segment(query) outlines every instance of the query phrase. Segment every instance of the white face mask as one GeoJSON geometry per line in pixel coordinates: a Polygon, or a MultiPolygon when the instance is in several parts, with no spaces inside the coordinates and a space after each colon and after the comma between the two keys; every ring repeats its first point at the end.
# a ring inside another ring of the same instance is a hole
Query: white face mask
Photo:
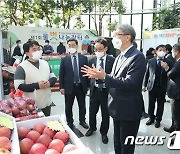
{"type": "Polygon", "coordinates": [[[38,61],[42,56],[43,51],[40,50],[40,51],[33,52],[32,55],[33,57],[32,58],[33,60],[37,60],[38,61]]]}
{"type": "Polygon", "coordinates": [[[120,49],[122,45],[122,42],[119,38],[115,37],[112,39],[112,41],[114,48],[121,50],[120,49]]]}
{"type": "Polygon", "coordinates": [[[104,56],[104,52],[95,52],[95,53],[97,57],[98,58],[102,58],[104,56]]]}
{"type": "Polygon", "coordinates": [[[163,58],[165,56],[165,52],[161,51],[159,51],[158,50],[157,55],[159,58],[163,58]]]}
{"type": "Polygon", "coordinates": [[[172,56],[175,60],[176,54],[175,52],[172,52],[172,56]]]}
{"type": "Polygon", "coordinates": [[[73,54],[77,51],[76,48],[68,48],[68,52],[71,54],[73,54]]]}
{"type": "Polygon", "coordinates": [[[18,44],[18,47],[21,48],[22,46],[22,44],[18,44]]]}

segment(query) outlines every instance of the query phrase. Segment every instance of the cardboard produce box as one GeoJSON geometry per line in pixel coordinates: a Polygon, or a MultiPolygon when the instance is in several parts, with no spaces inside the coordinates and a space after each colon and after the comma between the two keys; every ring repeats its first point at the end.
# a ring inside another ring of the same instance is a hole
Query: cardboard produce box
{"type": "Polygon", "coordinates": [[[10,119],[13,123],[14,129],[12,131],[11,136],[11,140],[10,138],[11,142],[11,154],[20,154],[19,142],[17,128],[15,118],[4,113],[0,112],[0,117],[6,117],[10,119]]]}
{"type": "Polygon", "coordinates": [[[31,128],[33,128],[35,124],[40,123],[44,123],[45,125],[48,121],[57,120],[62,123],[63,126],[68,134],[69,134],[70,142],[75,145],[79,148],[82,149],[86,149],[87,153],[83,153],[86,154],[93,154],[93,152],[89,149],[86,147],[85,146],[75,134],[69,127],[62,119],[59,115],[55,115],[53,116],[45,117],[34,119],[23,121],[17,122],[17,128],[22,127],[20,126],[25,126],[31,128]]]}

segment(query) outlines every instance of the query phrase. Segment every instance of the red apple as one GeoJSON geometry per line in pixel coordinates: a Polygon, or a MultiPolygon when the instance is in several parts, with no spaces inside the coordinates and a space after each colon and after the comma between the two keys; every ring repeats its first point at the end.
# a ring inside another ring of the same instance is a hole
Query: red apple
{"type": "Polygon", "coordinates": [[[69,139],[69,135],[65,132],[57,132],[53,138],[54,139],[59,139],[63,141],[65,144],[69,139]]]}
{"type": "Polygon", "coordinates": [[[26,135],[30,132],[30,128],[29,128],[25,126],[22,126],[18,128],[18,135],[20,139],[22,139],[26,137],[26,135]]]}
{"type": "Polygon", "coordinates": [[[11,144],[9,139],[6,137],[0,137],[0,148],[4,148],[8,150],[12,149],[11,148],[11,145],[9,144],[11,144]]]}
{"type": "Polygon", "coordinates": [[[6,127],[0,127],[0,136],[2,137],[3,136],[8,138],[9,139],[10,139],[11,131],[11,130],[6,127]]]}
{"type": "Polygon", "coordinates": [[[57,150],[53,149],[49,149],[44,153],[47,154],[59,154],[59,152],[57,150]]]}
{"type": "Polygon", "coordinates": [[[37,124],[35,124],[33,128],[33,130],[34,130],[40,133],[41,135],[43,133],[44,129],[46,126],[45,124],[39,123],[37,124]]]}
{"type": "Polygon", "coordinates": [[[78,148],[76,145],[71,144],[67,144],[64,148],[63,150],[63,154],[64,152],[68,152],[74,150],[78,148]]]}
{"type": "Polygon", "coordinates": [[[44,154],[47,149],[45,145],[44,147],[44,145],[40,143],[37,143],[33,145],[30,150],[28,154],[44,154]]]}
{"type": "Polygon", "coordinates": [[[24,139],[20,141],[20,148],[21,154],[28,154],[29,151],[33,145],[34,144],[32,140],[28,138],[24,138],[24,139]]]}
{"type": "Polygon", "coordinates": [[[43,134],[47,134],[50,138],[53,138],[56,132],[52,130],[47,127],[45,127],[43,133],[43,134]]]}
{"type": "Polygon", "coordinates": [[[36,131],[32,130],[25,136],[30,139],[31,139],[35,144],[37,140],[40,136],[40,133],[36,131]]]}
{"type": "Polygon", "coordinates": [[[47,134],[42,134],[38,139],[36,142],[37,143],[41,143],[47,147],[48,147],[50,143],[52,140],[47,134]]]}
{"type": "Polygon", "coordinates": [[[58,139],[55,139],[50,143],[48,148],[50,149],[54,149],[58,151],[58,152],[62,152],[64,147],[64,145],[63,141],[62,141],[58,139]]]}

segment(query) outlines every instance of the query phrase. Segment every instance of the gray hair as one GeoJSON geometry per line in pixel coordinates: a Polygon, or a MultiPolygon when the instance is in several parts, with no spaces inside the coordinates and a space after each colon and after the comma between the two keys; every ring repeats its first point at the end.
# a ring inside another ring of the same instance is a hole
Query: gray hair
{"type": "Polygon", "coordinates": [[[131,37],[131,41],[132,43],[135,39],[136,35],[136,33],[134,29],[131,25],[126,24],[122,24],[121,26],[120,24],[117,28],[117,29],[121,29],[124,34],[129,34],[131,37]]]}
{"type": "Polygon", "coordinates": [[[173,50],[179,52],[180,54],[180,43],[176,43],[173,47],[173,50]]]}

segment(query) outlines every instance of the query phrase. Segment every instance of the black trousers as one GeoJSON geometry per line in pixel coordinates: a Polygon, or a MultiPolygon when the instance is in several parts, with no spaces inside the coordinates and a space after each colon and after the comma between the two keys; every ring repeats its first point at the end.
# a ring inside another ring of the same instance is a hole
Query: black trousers
{"type": "Polygon", "coordinates": [[[150,118],[154,120],[156,118],[157,121],[161,122],[164,109],[165,96],[166,92],[162,91],[158,86],[156,87],[155,85],[151,91],[149,91],[149,102],[148,113],[150,117],[150,118]],[[154,115],[155,106],[156,100],[157,102],[157,106],[156,115],[154,115]]]}
{"type": "Polygon", "coordinates": [[[76,97],[78,103],[79,111],[79,121],[81,122],[85,121],[86,108],[85,105],[85,92],[84,94],[82,84],[74,84],[73,89],[73,90],[72,94],[65,94],[65,109],[66,119],[68,124],[72,124],[74,122],[73,117],[72,109],[75,97],[76,97]]]}
{"type": "Polygon", "coordinates": [[[96,115],[98,112],[100,106],[101,110],[101,114],[102,118],[100,129],[100,133],[103,135],[106,135],[109,129],[109,121],[108,104],[108,94],[106,90],[107,89],[103,89],[101,90],[95,87],[94,88],[93,93],[91,97],[90,98],[89,115],[89,121],[90,129],[94,130],[98,129],[96,127],[96,115]]]}
{"type": "Polygon", "coordinates": [[[50,116],[51,112],[51,106],[51,105],[44,108],[41,109],[45,116],[50,116]]]}
{"type": "Polygon", "coordinates": [[[172,114],[174,119],[174,123],[175,129],[176,131],[180,131],[180,99],[176,100],[178,99],[175,99],[173,104],[173,108],[172,112],[173,110],[172,114]]]}
{"type": "Polygon", "coordinates": [[[130,136],[134,136],[135,139],[136,137],[138,132],[140,121],[140,120],[135,121],[131,121],[117,120],[113,119],[114,125],[114,144],[115,154],[134,154],[135,146],[135,144],[130,145],[128,141],[128,145],[124,144],[126,139],[126,137],[130,136]]]}

